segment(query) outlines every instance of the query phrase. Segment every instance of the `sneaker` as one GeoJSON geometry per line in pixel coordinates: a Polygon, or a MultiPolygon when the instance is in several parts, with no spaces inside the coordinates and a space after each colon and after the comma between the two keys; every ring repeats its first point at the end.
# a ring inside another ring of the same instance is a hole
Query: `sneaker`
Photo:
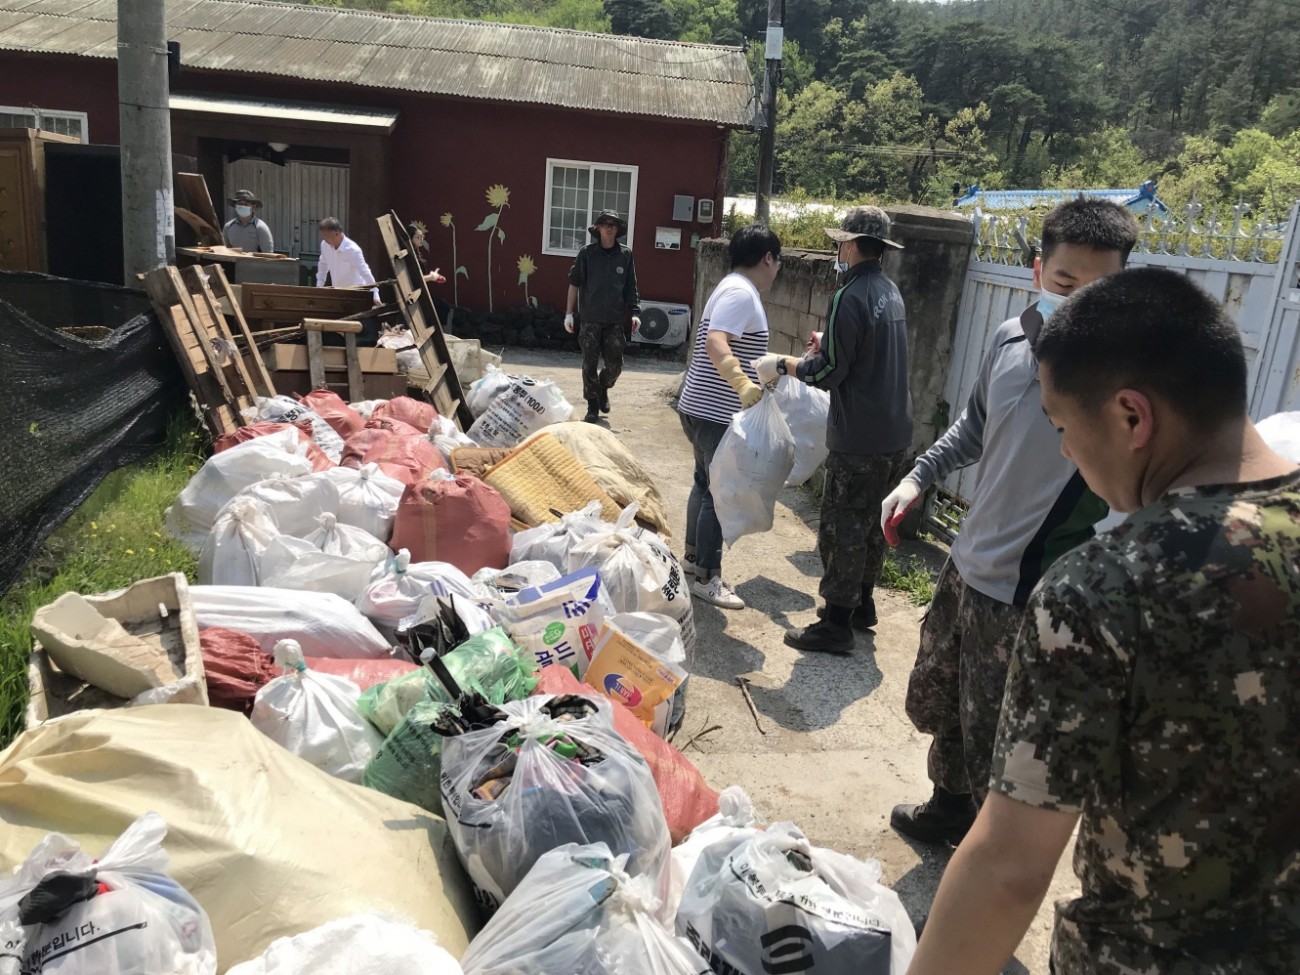
{"type": "Polygon", "coordinates": [[[599,404],[600,412],[607,415],[609,414],[611,409],[609,397],[608,389],[602,389],[599,398],[599,404]]]}
{"type": "Polygon", "coordinates": [[[852,629],[822,620],[803,629],[787,632],[784,637],[784,644],[799,650],[847,654],[854,650],[855,638],[852,629]]]}
{"type": "Polygon", "coordinates": [[[587,401],[588,407],[587,412],[583,421],[590,423],[596,423],[599,419],[599,401],[596,399],[591,399],[587,401]]]}
{"type": "Polygon", "coordinates": [[[974,823],[977,812],[972,795],[952,793],[937,786],[930,800],[917,804],[901,804],[893,808],[891,815],[891,826],[898,832],[919,842],[959,844],[974,823]]]}
{"type": "Polygon", "coordinates": [[[738,610],[746,608],[746,604],[719,576],[715,576],[706,584],[697,579],[691,582],[690,588],[693,595],[720,608],[738,610]]]}

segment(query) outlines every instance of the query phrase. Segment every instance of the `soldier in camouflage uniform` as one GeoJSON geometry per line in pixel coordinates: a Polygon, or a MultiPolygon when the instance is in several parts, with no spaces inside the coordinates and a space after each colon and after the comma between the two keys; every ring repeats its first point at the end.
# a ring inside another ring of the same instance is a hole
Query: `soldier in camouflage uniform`
{"type": "Polygon", "coordinates": [[[1266,446],[1246,414],[1246,363],[1238,332],[1211,297],[1180,274],[1136,268],[1087,287],[1058,311],[1039,339],[1044,406],[1088,484],[1129,520],[1057,561],[1032,597],[1009,672],[988,801],[949,865],[909,974],[998,973],[1031,920],[1077,823],[1075,869],[1083,887],[1080,898],[1058,904],[1052,954],[1056,975],[1273,975],[1300,972],[1300,472],[1266,446]]]}
{"type": "Polygon", "coordinates": [[[824,231],[838,245],[841,286],[831,299],[823,338],[815,339],[804,359],[768,354],[754,364],[761,383],[772,385],[784,374],[831,393],[826,442],[829,448],[817,544],[825,570],[819,591],[826,603],[821,620],[802,630],[787,633],[783,641],[794,649],[848,653],[854,646],[853,626],[868,629],[877,625],[873,591],[883,563],[884,541],[875,527],[875,510],[890,485],[900,476],[912,434],[905,307],[897,285],[883,272],[881,260],[885,250],[903,246],[889,239],[891,227],[888,215],[878,207],[858,207],[848,212],[841,226],[824,231]]]}
{"type": "Polygon", "coordinates": [[[925,802],[895,806],[890,825],[905,835],[924,842],[957,843],[964,836],[986,794],[994,738],[1011,648],[1032,590],[1055,559],[1092,536],[1094,524],[1106,515],[1106,506],[1086,486],[1074,465],[1060,454],[1060,437],[1042,418],[1036,345],[1045,321],[1072,290],[1121,269],[1139,234],[1135,219],[1125,208],[1106,200],[1079,198],[1057,206],[1043,221],[1042,253],[1033,266],[1039,300],[995,330],[965,409],[944,436],[922,455],[882,505],[882,529],[888,533],[927,489],[957,469],[979,462],[980,467],[968,508],[921,631],[920,647],[907,691],[906,710],[916,729],[934,736],[927,760],[933,795],[925,802]]]}

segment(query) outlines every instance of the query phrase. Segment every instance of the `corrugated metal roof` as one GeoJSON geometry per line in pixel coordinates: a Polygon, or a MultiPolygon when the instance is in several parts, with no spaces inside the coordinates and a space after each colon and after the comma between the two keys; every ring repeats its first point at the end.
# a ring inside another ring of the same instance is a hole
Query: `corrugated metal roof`
{"type": "MultiPolygon", "coordinates": [[[[740,49],[515,25],[415,17],[260,0],[167,0],[168,38],[180,42],[183,64],[197,68],[347,83],[376,88],[748,126],[755,113],[755,87],[740,49]]],[[[0,0],[0,49],[105,57],[116,56],[116,0],[0,0]]]]}

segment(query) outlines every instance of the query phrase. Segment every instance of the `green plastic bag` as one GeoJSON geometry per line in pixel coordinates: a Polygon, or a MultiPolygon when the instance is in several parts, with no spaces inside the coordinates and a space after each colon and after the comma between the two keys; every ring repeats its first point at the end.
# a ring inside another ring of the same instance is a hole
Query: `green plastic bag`
{"type": "MultiPolygon", "coordinates": [[[[527,697],[535,686],[537,665],[531,654],[524,654],[514,644],[504,630],[498,627],[472,637],[442,659],[455,680],[466,692],[477,691],[492,705],[527,697]]],[[[452,704],[449,693],[425,667],[392,680],[375,685],[363,692],[357,706],[362,715],[384,735],[391,735],[409,711],[424,700],[452,704]]]]}
{"type": "MultiPolygon", "coordinates": [[[[388,737],[365,768],[362,780],[364,785],[441,815],[440,777],[442,738],[432,727],[443,713],[457,711],[446,689],[424,668],[364,691],[358,706],[364,716],[388,737]],[[385,731],[385,724],[391,723],[391,730],[385,731]]],[[[537,684],[536,662],[532,654],[515,647],[503,630],[495,628],[470,639],[443,658],[451,674],[465,692],[476,691],[493,705],[527,697],[537,684]]]]}

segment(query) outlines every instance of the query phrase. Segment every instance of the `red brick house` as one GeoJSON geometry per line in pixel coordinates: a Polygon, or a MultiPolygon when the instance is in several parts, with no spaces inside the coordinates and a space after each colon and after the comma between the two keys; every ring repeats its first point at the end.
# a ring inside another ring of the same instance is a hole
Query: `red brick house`
{"type": "MultiPolygon", "coordinates": [[[[389,210],[427,224],[432,263],[448,274],[445,297],[470,308],[517,306],[531,299],[561,305],[568,268],[593,214],[610,205],[628,215],[644,299],[690,303],[693,289],[693,238],[720,232],[729,130],[749,126],[756,107],[753,82],[740,49],[501,24],[431,19],[255,0],[167,0],[168,38],[180,44],[181,73],[172,81],[172,139],[175,152],[198,160],[219,209],[236,188],[250,188],[262,198],[278,249],[311,260],[318,246],[315,223],[336,215],[375,261],[380,246],[373,218],[389,210]]],[[[0,125],[36,125],[109,145],[117,143],[116,0],[0,0],[0,125]]]]}

